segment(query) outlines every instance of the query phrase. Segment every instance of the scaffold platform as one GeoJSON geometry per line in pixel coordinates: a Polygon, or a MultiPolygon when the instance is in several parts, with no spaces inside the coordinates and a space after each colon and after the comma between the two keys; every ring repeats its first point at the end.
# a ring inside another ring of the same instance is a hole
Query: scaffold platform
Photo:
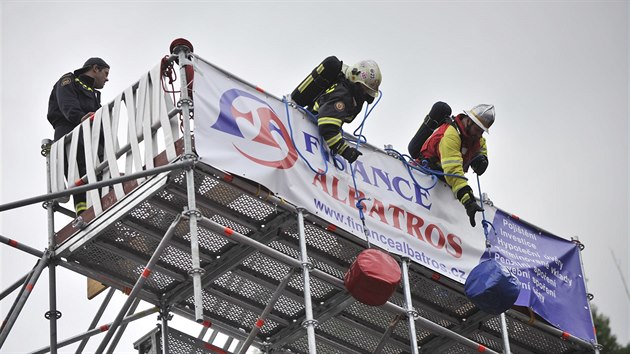
{"type": "MultiPolygon", "coordinates": [[[[256,336],[256,346],[273,352],[309,353],[304,325],[305,319],[303,276],[295,269],[300,260],[298,220],[295,208],[276,198],[259,185],[199,163],[194,170],[198,209],[209,222],[199,223],[199,241],[201,253],[204,319],[223,332],[244,341],[276,291],[281,290],[279,298],[256,336]],[[221,229],[226,227],[251,239],[250,245],[236,241],[221,229]],[[287,257],[295,261],[289,264],[287,257]]],[[[135,283],[169,227],[186,205],[185,174],[180,171],[159,175],[142,184],[81,230],[72,233],[71,226],[57,233],[58,255],[77,265],[76,270],[109,286],[127,292],[135,283]]],[[[343,286],[343,275],[356,256],[366,245],[314,215],[306,215],[305,230],[309,261],[314,270],[311,286],[314,317],[317,321],[317,352],[322,353],[373,353],[379,347],[382,353],[410,353],[408,324],[403,319],[404,297],[401,288],[389,301],[396,306],[372,307],[355,301],[343,286]]],[[[502,350],[500,320],[477,309],[464,295],[462,285],[412,262],[408,271],[414,309],[417,315],[497,352],[502,350]]],[[[187,223],[180,223],[139,296],[144,300],[157,306],[168,304],[175,313],[194,318],[193,310],[189,232],[187,223]]],[[[528,324],[531,318],[511,309],[507,316],[511,347],[514,353],[569,353],[592,352],[589,348],[564,340],[561,336],[528,324]]],[[[478,351],[426,329],[419,325],[416,331],[420,351],[424,353],[472,353],[478,351]]]]}

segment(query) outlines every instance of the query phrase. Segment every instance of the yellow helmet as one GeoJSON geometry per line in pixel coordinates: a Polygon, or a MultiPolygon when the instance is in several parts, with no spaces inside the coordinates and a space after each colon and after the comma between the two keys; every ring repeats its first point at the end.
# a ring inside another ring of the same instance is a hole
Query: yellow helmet
{"type": "Polygon", "coordinates": [[[360,83],[365,87],[368,94],[373,97],[378,97],[378,90],[382,80],[381,72],[376,62],[372,60],[363,60],[350,67],[346,72],[346,77],[352,82],[356,82],[360,83]]]}

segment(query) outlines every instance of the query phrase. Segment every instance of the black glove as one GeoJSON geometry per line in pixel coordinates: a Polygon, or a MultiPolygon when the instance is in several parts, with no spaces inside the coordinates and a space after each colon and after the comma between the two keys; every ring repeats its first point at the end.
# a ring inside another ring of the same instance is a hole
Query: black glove
{"type": "Polygon", "coordinates": [[[485,172],[489,164],[489,162],[487,156],[483,155],[479,155],[475,158],[474,158],[470,165],[473,170],[476,174],[480,176],[481,175],[485,172]]]}
{"type": "Polygon", "coordinates": [[[348,162],[349,163],[351,163],[355,162],[358,157],[362,155],[360,151],[355,148],[351,147],[347,147],[340,155],[345,158],[348,162]]]}
{"type": "Polygon", "coordinates": [[[476,212],[483,211],[483,208],[477,203],[471,188],[470,186],[465,186],[458,191],[457,196],[458,200],[462,203],[466,210],[466,212],[470,219],[470,223],[472,227],[476,227],[475,216],[476,212]]]}
{"type": "Polygon", "coordinates": [[[471,194],[471,198],[465,202],[464,207],[466,208],[466,212],[469,217],[471,226],[474,227],[476,226],[475,217],[476,212],[484,211],[483,210],[483,208],[478,204],[477,203],[475,198],[471,194]]]}

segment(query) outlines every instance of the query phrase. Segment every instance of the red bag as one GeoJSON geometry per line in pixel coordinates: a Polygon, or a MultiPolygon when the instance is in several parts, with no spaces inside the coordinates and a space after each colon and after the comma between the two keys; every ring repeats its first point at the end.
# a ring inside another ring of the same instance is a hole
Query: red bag
{"type": "Polygon", "coordinates": [[[355,299],[367,305],[378,306],[385,304],[395,291],[399,284],[401,279],[401,271],[399,265],[394,258],[387,254],[376,249],[366,249],[360,253],[356,259],[351,265],[344,278],[345,287],[355,299]]]}

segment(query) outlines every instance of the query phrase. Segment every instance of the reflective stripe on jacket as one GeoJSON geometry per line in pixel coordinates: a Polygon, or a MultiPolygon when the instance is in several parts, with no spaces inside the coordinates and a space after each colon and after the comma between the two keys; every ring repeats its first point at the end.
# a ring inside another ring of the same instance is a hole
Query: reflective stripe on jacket
{"type": "Polygon", "coordinates": [[[101,107],[100,100],[100,91],[93,89],[94,79],[86,75],[75,76],[71,73],[67,73],[57,81],[52,90],[49,99],[48,112],[47,116],[48,120],[55,129],[61,126],[65,126],[70,131],[81,122],[81,118],[88,112],[95,112],[101,107]]]}
{"type": "Polygon", "coordinates": [[[351,82],[344,78],[339,81],[328,89],[318,98],[314,107],[314,111],[318,113],[318,125],[319,131],[329,148],[333,153],[340,154],[347,149],[348,145],[342,137],[342,128],[343,123],[350,122],[361,112],[364,100],[360,92],[357,91],[351,82]]]}
{"type": "MultiPolygon", "coordinates": [[[[464,176],[467,171],[471,161],[479,154],[487,155],[486,140],[482,137],[478,140],[470,138],[463,127],[461,120],[464,115],[458,115],[452,124],[444,124],[437,129],[427,140],[422,147],[421,152],[422,157],[429,160],[433,168],[440,168],[444,173],[460,176],[464,176]]],[[[452,189],[453,193],[457,196],[457,192],[468,185],[465,179],[455,177],[445,176],[446,181],[452,189]]]]}

